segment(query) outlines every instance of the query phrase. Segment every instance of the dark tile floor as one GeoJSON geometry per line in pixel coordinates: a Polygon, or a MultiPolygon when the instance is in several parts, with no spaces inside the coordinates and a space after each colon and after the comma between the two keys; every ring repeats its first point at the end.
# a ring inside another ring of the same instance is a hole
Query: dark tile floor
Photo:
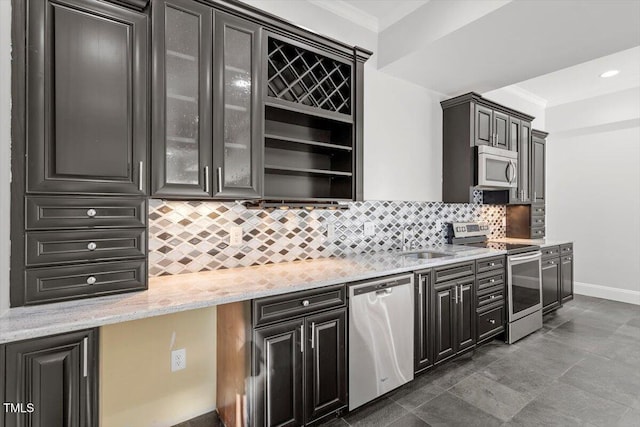
{"type": "Polygon", "coordinates": [[[340,419],[333,420],[325,426],[486,426],[640,426],[640,306],[581,296],[576,298],[554,313],[546,316],[543,329],[513,345],[509,345],[496,341],[481,347],[474,352],[418,377],[411,383],[372,403],[340,419]]]}

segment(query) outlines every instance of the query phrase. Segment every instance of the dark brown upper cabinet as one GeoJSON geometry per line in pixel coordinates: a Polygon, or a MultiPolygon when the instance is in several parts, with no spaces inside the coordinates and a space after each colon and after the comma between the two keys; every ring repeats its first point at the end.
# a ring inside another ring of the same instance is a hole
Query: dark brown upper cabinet
{"type": "Polygon", "coordinates": [[[154,100],[153,127],[153,196],[168,198],[254,198],[262,195],[261,164],[261,138],[262,110],[259,103],[261,27],[251,22],[220,12],[193,0],[162,0],[154,4],[153,88],[154,100]]]}
{"type": "Polygon", "coordinates": [[[26,121],[27,132],[26,153],[26,192],[31,193],[76,193],[145,195],[147,191],[148,164],[147,159],[148,121],[147,81],[148,77],[148,19],[146,15],[115,4],[92,0],[58,0],[32,1],[28,2],[26,42],[26,76],[27,98],[26,121]]]}
{"type": "Polygon", "coordinates": [[[545,199],[545,191],[546,181],[545,177],[546,171],[546,139],[548,133],[538,130],[532,130],[532,150],[531,159],[532,181],[532,190],[533,192],[532,199],[534,203],[544,203],[545,199]]]}
{"type": "Polygon", "coordinates": [[[517,120],[510,118],[510,143],[513,150],[518,150],[518,183],[517,188],[512,189],[510,193],[509,203],[514,204],[529,204],[532,200],[531,171],[531,125],[529,122],[517,120]]]}
{"type": "Polygon", "coordinates": [[[475,109],[475,145],[488,145],[510,150],[509,139],[509,116],[505,114],[482,105],[476,104],[475,109]]]}
{"type": "Polygon", "coordinates": [[[215,28],[215,66],[216,70],[214,88],[214,121],[215,125],[213,142],[215,178],[216,187],[214,193],[214,197],[233,198],[253,198],[262,196],[262,135],[263,111],[260,100],[260,78],[261,28],[257,25],[221,12],[216,12],[215,28]]]}
{"type": "Polygon", "coordinates": [[[152,195],[161,197],[178,196],[188,198],[206,198],[212,196],[212,107],[213,39],[213,10],[209,7],[191,0],[162,0],[153,4],[153,107],[152,146],[153,162],[152,195]]]}
{"type": "MultiPolygon", "coordinates": [[[[527,157],[530,149],[527,144],[530,140],[526,133],[531,129],[533,117],[489,100],[476,93],[471,92],[442,102],[443,116],[443,201],[449,203],[474,203],[473,192],[477,179],[476,146],[487,145],[513,151],[521,151],[527,157]]],[[[521,188],[516,190],[484,191],[485,203],[507,204],[521,195],[521,188]]],[[[517,177],[526,186],[530,185],[528,168],[524,168],[517,177]]]]}

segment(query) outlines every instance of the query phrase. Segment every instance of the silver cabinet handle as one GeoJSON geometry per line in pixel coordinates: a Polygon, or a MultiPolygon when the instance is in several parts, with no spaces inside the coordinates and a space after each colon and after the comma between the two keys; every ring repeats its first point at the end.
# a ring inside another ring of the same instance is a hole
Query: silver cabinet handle
{"type": "Polygon", "coordinates": [[[315,338],[315,322],[312,322],[311,327],[311,348],[314,349],[315,343],[314,344],[315,338]]]}
{"type": "Polygon", "coordinates": [[[303,353],[304,351],[304,325],[303,323],[300,327],[300,332],[301,336],[300,343],[300,352],[303,353]]]}
{"type": "Polygon", "coordinates": [[[88,374],[88,337],[83,338],[83,377],[87,378],[88,374]]]}
{"type": "Polygon", "coordinates": [[[494,324],[497,322],[493,319],[489,319],[489,323],[494,324]]]}
{"type": "Polygon", "coordinates": [[[537,198],[537,194],[534,190],[534,200],[538,199],[537,198]]]}
{"type": "Polygon", "coordinates": [[[556,263],[553,261],[549,261],[550,265],[554,265],[556,263]]]}
{"type": "Polygon", "coordinates": [[[303,306],[305,307],[309,306],[310,303],[309,300],[303,300],[302,303],[303,306]]]}
{"type": "Polygon", "coordinates": [[[418,294],[421,295],[422,293],[423,279],[422,275],[418,275],[418,294]]]}
{"type": "Polygon", "coordinates": [[[456,286],[455,289],[455,302],[457,305],[458,301],[458,286],[456,286]]]}
{"type": "Polygon", "coordinates": [[[491,295],[490,298],[492,300],[498,297],[495,295],[491,295]]]}
{"type": "Polygon", "coordinates": [[[145,162],[141,161],[139,163],[139,174],[138,178],[139,180],[138,187],[139,191],[143,191],[144,171],[144,163],[145,162]]]}
{"type": "Polygon", "coordinates": [[[94,242],[89,242],[87,246],[87,248],[89,251],[93,251],[97,248],[97,244],[94,242]]]}
{"type": "Polygon", "coordinates": [[[91,208],[89,209],[88,209],[86,213],[88,217],[92,218],[96,216],[97,212],[95,209],[91,208]]]}
{"type": "Polygon", "coordinates": [[[86,283],[89,285],[93,285],[95,284],[97,280],[95,276],[90,276],[86,279],[86,283]]]}
{"type": "Polygon", "coordinates": [[[221,193],[222,191],[222,167],[218,167],[217,170],[217,185],[218,193],[221,193]]]}
{"type": "Polygon", "coordinates": [[[209,193],[210,189],[210,183],[209,170],[209,166],[205,166],[204,169],[204,176],[205,174],[204,181],[204,188],[206,193],[209,193]]]}
{"type": "Polygon", "coordinates": [[[496,145],[499,145],[499,134],[496,133],[496,145]]]}
{"type": "Polygon", "coordinates": [[[495,262],[491,262],[490,261],[489,266],[495,266],[495,262]]]}
{"type": "Polygon", "coordinates": [[[489,281],[490,283],[494,283],[495,281],[495,279],[490,279],[489,281]]]}

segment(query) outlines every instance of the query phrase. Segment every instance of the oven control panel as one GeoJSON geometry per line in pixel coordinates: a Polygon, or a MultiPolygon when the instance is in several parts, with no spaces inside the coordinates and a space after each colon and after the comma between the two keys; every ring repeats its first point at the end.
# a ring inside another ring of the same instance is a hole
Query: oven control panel
{"type": "Polygon", "coordinates": [[[490,228],[487,222],[467,222],[463,223],[461,222],[459,223],[453,223],[452,226],[455,238],[464,237],[486,236],[490,234],[490,228]]]}

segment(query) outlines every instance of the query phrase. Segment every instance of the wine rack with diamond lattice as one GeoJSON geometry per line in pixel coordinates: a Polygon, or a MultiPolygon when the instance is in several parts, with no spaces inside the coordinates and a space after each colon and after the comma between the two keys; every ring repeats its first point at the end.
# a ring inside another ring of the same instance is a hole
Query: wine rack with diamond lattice
{"type": "Polygon", "coordinates": [[[269,37],[268,41],[267,54],[267,97],[341,114],[351,115],[352,109],[351,65],[330,58],[276,38],[269,37]]]}

